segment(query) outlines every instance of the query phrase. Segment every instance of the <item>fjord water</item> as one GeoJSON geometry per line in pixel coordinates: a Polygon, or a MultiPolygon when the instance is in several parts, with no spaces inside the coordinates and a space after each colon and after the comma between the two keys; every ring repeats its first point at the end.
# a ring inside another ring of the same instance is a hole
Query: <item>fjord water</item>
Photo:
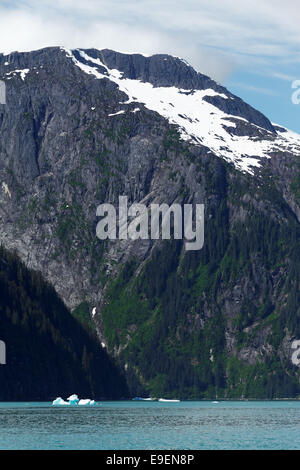
{"type": "Polygon", "coordinates": [[[300,449],[300,401],[283,401],[261,402],[247,401],[214,403],[205,401],[172,403],[150,402],[123,402],[99,402],[93,407],[54,407],[49,403],[0,403],[0,449],[103,449],[110,450],[129,449],[152,449],[180,449],[184,450],[197,449],[300,449]]]}

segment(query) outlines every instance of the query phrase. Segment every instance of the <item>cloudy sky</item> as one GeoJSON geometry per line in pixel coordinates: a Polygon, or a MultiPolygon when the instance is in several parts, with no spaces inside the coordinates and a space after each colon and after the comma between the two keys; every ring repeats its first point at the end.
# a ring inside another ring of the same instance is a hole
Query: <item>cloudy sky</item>
{"type": "Polygon", "coordinates": [[[300,80],[300,8],[298,0],[156,0],[51,0],[0,0],[0,52],[7,53],[15,50],[26,51],[47,46],[62,45],[71,48],[82,47],[111,48],[123,52],[168,53],[185,58],[199,71],[211,76],[248,102],[265,113],[272,121],[280,123],[300,133],[300,106],[291,102],[293,80],[300,80]]]}

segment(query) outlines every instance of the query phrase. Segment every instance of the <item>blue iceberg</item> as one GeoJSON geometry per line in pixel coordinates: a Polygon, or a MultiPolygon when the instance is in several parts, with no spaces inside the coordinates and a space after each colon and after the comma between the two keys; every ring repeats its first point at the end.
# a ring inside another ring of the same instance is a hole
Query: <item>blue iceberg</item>
{"type": "Polygon", "coordinates": [[[74,394],[70,396],[67,399],[67,400],[69,403],[69,405],[77,405],[79,401],[78,395],[74,394]]]}
{"type": "Polygon", "coordinates": [[[56,398],[52,403],[52,405],[56,406],[65,405],[74,406],[81,405],[94,405],[95,403],[95,401],[94,400],[86,399],[80,399],[79,400],[78,395],[74,394],[67,398],[67,401],[64,400],[60,397],[56,398]]]}
{"type": "Polygon", "coordinates": [[[64,401],[61,397],[59,397],[55,399],[52,403],[52,405],[69,405],[69,402],[64,401]]]}
{"type": "Polygon", "coordinates": [[[95,403],[95,401],[94,400],[86,399],[81,399],[80,401],[79,399],[78,405],[94,405],[95,403]]]}

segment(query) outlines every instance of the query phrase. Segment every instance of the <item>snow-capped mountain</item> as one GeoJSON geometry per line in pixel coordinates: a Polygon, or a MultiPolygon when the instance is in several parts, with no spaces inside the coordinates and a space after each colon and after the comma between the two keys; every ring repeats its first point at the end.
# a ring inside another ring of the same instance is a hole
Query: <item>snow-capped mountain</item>
{"type": "MultiPolygon", "coordinates": [[[[198,145],[205,145],[216,155],[234,164],[237,169],[253,174],[254,168],[262,166],[262,159],[269,158],[276,152],[289,152],[300,156],[300,136],[294,132],[271,122],[259,112],[209,78],[197,72],[183,59],[166,55],[145,56],[138,54],[128,55],[106,50],[101,51],[80,49],[72,50],[60,48],[61,53],[66,55],[81,71],[98,79],[108,79],[117,85],[120,91],[126,93],[127,99],[119,103],[118,109],[110,116],[127,113],[129,104],[135,103],[136,107],[130,112],[137,112],[141,109],[137,105],[142,105],[166,118],[169,123],[177,125],[182,139],[198,145]]],[[[18,74],[23,81],[32,73],[39,74],[37,67],[11,70],[11,65],[9,59],[4,61],[8,71],[3,74],[4,80],[11,80],[18,74]]]]}
{"type": "MultiPolygon", "coordinates": [[[[173,61],[179,69],[185,67],[193,75],[194,81],[189,83],[185,78],[175,86],[170,83],[161,87],[156,77],[145,77],[141,73],[138,77],[122,66],[121,62],[115,63],[106,52],[62,49],[78,68],[98,79],[108,79],[113,82],[128,96],[128,100],[119,103],[121,108],[114,114],[121,114],[126,112],[130,103],[142,104],[149,109],[158,113],[171,123],[178,126],[182,139],[208,147],[212,152],[228,161],[233,162],[236,168],[253,174],[253,167],[261,167],[261,158],[271,158],[273,152],[289,152],[300,156],[300,136],[292,131],[269,122],[261,117],[259,113],[207,77],[195,73],[187,63],[181,59],[168,56],[157,56],[156,59],[160,64],[162,71],[164,61],[173,61]],[[193,88],[186,88],[191,84],[193,88]]],[[[146,70],[152,59],[139,56],[146,70]]],[[[140,111],[137,106],[132,112],[140,111]]]]}
{"type": "Polygon", "coordinates": [[[291,361],[293,340],[300,338],[300,278],[299,255],[300,189],[299,173],[300,137],[278,125],[205,75],[197,72],[182,59],[166,55],[123,54],[108,50],[82,49],[70,50],[54,47],[31,52],[0,55],[0,79],[6,84],[6,104],[0,104],[0,241],[7,249],[15,249],[27,266],[39,270],[79,318],[86,318],[96,326],[100,345],[117,358],[125,372],[133,395],[201,397],[212,396],[256,397],[295,396],[300,394],[299,367],[291,361]],[[123,240],[101,241],[96,236],[97,206],[105,201],[118,205],[119,195],[127,195],[128,203],[205,204],[204,247],[196,252],[185,252],[183,240],[123,240]]]}

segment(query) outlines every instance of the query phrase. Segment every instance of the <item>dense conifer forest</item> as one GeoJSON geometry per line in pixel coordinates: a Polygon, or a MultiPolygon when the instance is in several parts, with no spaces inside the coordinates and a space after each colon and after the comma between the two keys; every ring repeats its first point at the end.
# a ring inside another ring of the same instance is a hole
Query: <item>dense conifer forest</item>
{"type": "Polygon", "coordinates": [[[119,399],[128,395],[125,383],[117,368],[101,347],[94,334],[83,327],[70,313],[51,285],[45,281],[40,273],[27,269],[17,256],[1,247],[0,252],[0,338],[6,344],[6,364],[0,365],[0,400],[50,400],[59,396],[66,397],[74,392],[82,397],[119,399]]]}

